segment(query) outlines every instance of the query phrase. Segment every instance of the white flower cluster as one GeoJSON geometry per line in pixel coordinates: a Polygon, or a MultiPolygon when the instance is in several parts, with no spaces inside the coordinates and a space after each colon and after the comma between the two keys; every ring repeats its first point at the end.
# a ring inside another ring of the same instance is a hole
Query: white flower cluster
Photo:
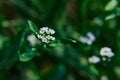
{"type": "Polygon", "coordinates": [[[46,27],[42,27],[41,29],[40,27],[39,35],[37,35],[40,40],[41,38],[42,42],[49,43],[51,41],[55,40],[55,37],[51,36],[56,33],[55,32],[53,29],[46,27]]]}
{"type": "Polygon", "coordinates": [[[92,34],[94,33],[88,32],[87,35],[87,37],[85,37],[81,36],[79,39],[79,41],[85,44],[91,45],[96,39],[94,35],[92,34]]]}
{"type": "Polygon", "coordinates": [[[103,47],[103,48],[101,48],[100,53],[101,56],[102,56],[103,61],[106,61],[107,58],[108,58],[108,62],[110,60],[110,58],[114,56],[114,53],[112,52],[112,49],[108,47],[103,47]],[[106,57],[108,57],[106,58],[106,57]]]}
{"type": "MultiPolygon", "coordinates": [[[[102,57],[103,62],[104,61],[108,60],[109,61],[112,59],[110,58],[114,56],[114,53],[113,53],[111,48],[107,47],[103,47],[102,49],[101,47],[100,54],[102,57]]],[[[88,60],[90,63],[96,63],[100,62],[101,59],[100,58],[96,56],[91,56],[93,57],[89,57],[88,60]]]]}

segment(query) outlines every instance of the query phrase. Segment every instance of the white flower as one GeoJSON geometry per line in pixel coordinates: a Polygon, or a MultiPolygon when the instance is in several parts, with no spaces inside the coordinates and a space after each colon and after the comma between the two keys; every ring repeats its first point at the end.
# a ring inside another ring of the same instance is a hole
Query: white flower
{"type": "Polygon", "coordinates": [[[108,80],[108,77],[106,75],[102,75],[100,80],[108,80]]]}
{"type": "Polygon", "coordinates": [[[46,38],[42,38],[42,42],[48,43],[49,42],[46,38]]]}
{"type": "Polygon", "coordinates": [[[95,17],[93,21],[99,26],[103,26],[104,23],[102,19],[98,17],[95,17]]]}
{"type": "Polygon", "coordinates": [[[31,46],[35,46],[38,42],[38,39],[34,36],[36,35],[32,34],[28,36],[27,39],[29,42],[31,46]]]}
{"type": "Polygon", "coordinates": [[[79,39],[79,41],[85,44],[90,45],[94,42],[86,37],[81,36],[79,39]]]}
{"type": "Polygon", "coordinates": [[[85,37],[81,36],[79,39],[80,42],[85,43],[89,40],[85,37]]]}
{"type": "Polygon", "coordinates": [[[96,56],[92,56],[88,58],[88,61],[91,63],[96,63],[100,62],[100,58],[96,56]]]}
{"type": "Polygon", "coordinates": [[[92,45],[92,44],[95,40],[95,36],[90,32],[88,32],[87,35],[87,37],[85,37],[81,36],[79,39],[79,41],[85,44],[92,45]]]}
{"type": "Polygon", "coordinates": [[[86,42],[86,44],[91,45],[92,45],[93,42],[92,41],[88,39],[86,42]]]}
{"type": "Polygon", "coordinates": [[[101,47],[100,54],[102,56],[106,56],[110,58],[114,56],[114,54],[111,49],[112,48],[107,47],[103,47],[102,49],[101,47]]]}
{"type": "Polygon", "coordinates": [[[53,29],[46,27],[42,27],[41,29],[40,27],[39,35],[37,35],[39,39],[41,39],[42,42],[49,43],[51,41],[55,40],[55,37],[51,36],[56,33],[55,32],[53,29]]]}
{"type": "Polygon", "coordinates": [[[54,34],[55,32],[53,29],[49,29],[48,31],[50,34],[54,34]]]}
{"type": "Polygon", "coordinates": [[[88,38],[92,41],[95,41],[95,35],[94,37],[93,33],[89,32],[87,34],[88,38]]]}

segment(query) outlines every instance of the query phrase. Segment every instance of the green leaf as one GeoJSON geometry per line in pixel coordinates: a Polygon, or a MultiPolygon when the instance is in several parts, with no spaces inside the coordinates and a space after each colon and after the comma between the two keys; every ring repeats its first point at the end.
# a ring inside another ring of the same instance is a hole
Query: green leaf
{"type": "Polygon", "coordinates": [[[111,0],[105,7],[106,12],[107,11],[110,11],[114,9],[118,4],[118,1],[116,0],[111,0]]]}
{"type": "Polygon", "coordinates": [[[77,42],[75,40],[69,39],[60,39],[62,40],[57,40],[53,41],[50,43],[46,45],[46,47],[51,48],[62,46],[66,44],[75,44],[77,42]]]}
{"type": "Polygon", "coordinates": [[[115,19],[114,18],[118,15],[114,14],[111,14],[107,16],[106,15],[105,20],[115,19]]]}
{"type": "Polygon", "coordinates": [[[115,13],[116,11],[116,15],[119,16],[120,16],[120,7],[117,7],[115,13]]]}
{"type": "Polygon", "coordinates": [[[19,60],[23,62],[25,62],[30,60],[34,57],[33,56],[29,56],[25,53],[24,53],[20,56],[19,60]]]}
{"type": "Polygon", "coordinates": [[[31,31],[36,35],[40,34],[39,33],[39,29],[37,27],[32,21],[28,20],[28,24],[31,31]]]}
{"type": "Polygon", "coordinates": [[[40,54],[36,52],[30,51],[28,51],[22,54],[19,53],[19,60],[23,62],[26,62],[30,60],[35,56],[39,56],[40,54]]]}
{"type": "Polygon", "coordinates": [[[91,73],[98,76],[100,74],[98,70],[96,69],[94,65],[91,65],[90,67],[90,71],[93,72],[91,73]]]}
{"type": "Polygon", "coordinates": [[[48,47],[58,47],[63,45],[59,40],[55,40],[57,41],[52,41],[54,42],[50,43],[48,47]]]}

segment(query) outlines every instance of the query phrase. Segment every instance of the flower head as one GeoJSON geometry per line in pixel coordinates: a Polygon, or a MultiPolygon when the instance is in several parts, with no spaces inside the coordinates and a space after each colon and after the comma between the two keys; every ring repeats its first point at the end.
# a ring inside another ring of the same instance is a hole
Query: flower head
{"type": "Polygon", "coordinates": [[[114,56],[114,54],[111,49],[112,48],[107,47],[103,47],[100,51],[100,55],[102,56],[106,56],[110,58],[114,56]]]}
{"type": "Polygon", "coordinates": [[[41,28],[40,29],[39,33],[38,38],[41,39],[42,42],[49,43],[51,41],[55,40],[55,37],[51,36],[56,33],[55,32],[53,29],[47,27],[43,27],[41,28]]]}
{"type": "Polygon", "coordinates": [[[88,61],[91,63],[96,63],[100,62],[100,58],[96,56],[92,56],[88,58],[88,61]]]}
{"type": "Polygon", "coordinates": [[[87,34],[88,38],[92,41],[95,41],[95,37],[93,33],[92,32],[88,32],[87,34]]]}
{"type": "Polygon", "coordinates": [[[79,41],[83,43],[88,45],[92,45],[92,44],[95,40],[96,39],[93,33],[92,32],[88,32],[86,37],[82,36],[79,38],[79,41]]]}

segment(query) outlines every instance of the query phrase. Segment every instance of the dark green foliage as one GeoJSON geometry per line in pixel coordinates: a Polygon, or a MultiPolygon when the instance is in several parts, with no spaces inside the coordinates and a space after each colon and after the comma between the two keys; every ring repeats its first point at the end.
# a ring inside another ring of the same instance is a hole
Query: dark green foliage
{"type": "Polygon", "coordinates": [[[1,0],[0,3],[0,60],[0,80],[120,80],[120,0],[1,0]],[[55,40],[51,41],[52,42],[46,43],[42,42],[42,40],[38,39],[39,29],[43,27],[48,27],[55,30],[55,40]],[[107,47],[111,48],[115,56],[111,58],[111,61],[103,61],[103,57],[100,54],[100,48],[107,47]],[[84,43],[80,42],[79,39],[82,36],[87,36],[87,32],[92,32],[95,36],[95,41],[91,45],[84,43]],[[98,56],[101,60],[99,63],[93,64],[88,61],[89,56],[90,57],[94,55],[98,56]],[[109,79],[100,79],[107,77],[109,79]]]}
{"type": "Polygon", "coordinates": [[[39,33],[39,30],[35,24],[33,24],[33,22],[29,20],[28,21],[28,26],[32,32],[36,35],[40,34],[39,33]]]}

